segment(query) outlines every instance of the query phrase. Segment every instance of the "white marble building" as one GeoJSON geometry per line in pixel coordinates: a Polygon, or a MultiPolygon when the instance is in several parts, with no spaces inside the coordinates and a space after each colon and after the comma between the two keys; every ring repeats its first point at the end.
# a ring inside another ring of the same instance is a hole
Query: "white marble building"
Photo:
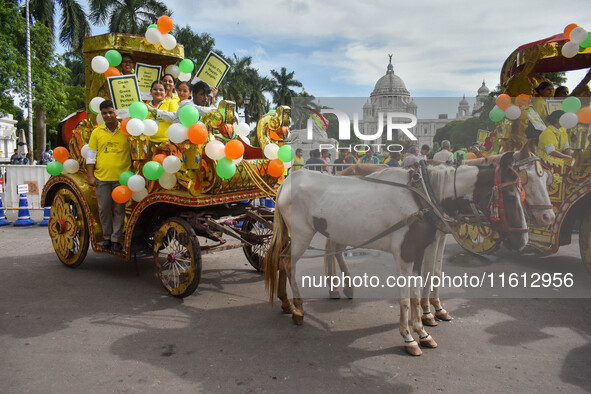
{"type": "Polygon", "coordinates": [[[0,163],[8,163],[14,151],[17,147],[17,143],[16,126],[17,121],[13,119],[12,113],[0,118],[0,163]]]}

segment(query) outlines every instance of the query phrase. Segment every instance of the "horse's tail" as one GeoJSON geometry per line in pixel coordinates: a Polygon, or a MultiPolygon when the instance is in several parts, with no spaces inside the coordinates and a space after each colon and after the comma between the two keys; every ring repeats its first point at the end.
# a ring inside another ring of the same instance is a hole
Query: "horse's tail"
{"type": "Polygon", "coordinates": [[[265,287],[269,292],[269,300],[272,304],[277,291],[278,273],[278,268],[280,260],[285,257],[285,255],[289,253],[289,239],[288,230],[281,214],[280,207],[276,205],[274,214],[273,231],[273,235],[268,249],[263,262],[265,278],[265,287]]]}

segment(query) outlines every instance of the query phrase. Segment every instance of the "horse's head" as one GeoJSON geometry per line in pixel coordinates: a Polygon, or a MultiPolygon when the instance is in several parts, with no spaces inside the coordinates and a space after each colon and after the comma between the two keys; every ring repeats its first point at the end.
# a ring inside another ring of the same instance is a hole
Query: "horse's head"
{"type": "Polygon", "coordinates": [[[525,204],[526,211],[530,221],[535,227],[544,227],[548,226],[554,222],[555,217],[549,197],[547,188],[552,182],[553,178],[550,170],[543,168],[540,159],[535,154],[535,140],[530,140],[520,151],[515,153],[514,158],[515,163],[514,168],[518,171],[520,179],[526,194],[525,204]]]}
{"type": "Polygon", "coordinates": [[[513,168],[514,161],[513,156],[513,152],[508,152],[502,156],[499,166],[494,169],[494,184],[489,207],[491,222],[494,229],[500,232],[505,236],[504,245],[510,250],[520,250],[528,243],[528,231],[523,204],[525,198],[525,194],[517,172],[513,168]]]}

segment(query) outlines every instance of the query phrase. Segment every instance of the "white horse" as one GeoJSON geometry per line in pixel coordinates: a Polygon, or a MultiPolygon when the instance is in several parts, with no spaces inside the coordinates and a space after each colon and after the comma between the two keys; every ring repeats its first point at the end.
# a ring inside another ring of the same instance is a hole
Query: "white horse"
{"type": "MultiPolygon", "coordinates": [[[[331,177],[312,171],[303,170],[292,173],[279,188],[276,203],[273,238],[265,260],[265,281],[272,301],[276,293],[281,300],[283,312],[291,313],[295,324],[302,324],[304,314],[302,300],[295,276],[296,263],[307,249],[314,235],[319,232],[339,245],[353,245],[392,253],[397,267],[397,276],[409,277],[420,273],[422,260],[429,246],[435,252],[434,242],[437,230],[422,213],[424,205],[413,197],[417,194],[402,185],[408,184],[408,172],[393,168],[374,173],[363,179],[355,177],[331,177]],[[293,305],[287,298],[286,281],[289,277],[293,298],[293,305]],[[297,231],[297,237],[288,238],[293,230],[297,231]]],[[[438,166],[430,170],[432,188],[438,191],[441,203],[447,211],[468,211],[470,202],[474,202],[482,212],[489,214],[489,205],[496,175],[503,186],[496,195],[504,200],[504,211],[500,213],[506,229],[519,231],[507,231],[506,241],[512,248],[519,249],[527,244],[527,225],[521,201],[521,192],[517,173],[512,169],[513,153],[504,155],[497,169],[468,166],[453,167],[438,166]]],[[[405,350],[412,355],[422,354],[409,329],[408,322],[410,309],[413,329],[418,335],[420,344],[427,347],[437,347],[436,343],[425,330],[421,321],[420,288],[416,286],[407,286],[400,289],[400,323],[399,330],[405,342],[405,350]]]]}

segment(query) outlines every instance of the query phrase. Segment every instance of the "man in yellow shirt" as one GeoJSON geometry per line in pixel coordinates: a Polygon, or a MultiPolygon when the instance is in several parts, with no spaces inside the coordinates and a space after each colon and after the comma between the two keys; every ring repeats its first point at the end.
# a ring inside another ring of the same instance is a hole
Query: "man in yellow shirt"
{"type": "Polygon", "coordinates": [[[560,126],[559,118],[565,113],[561,110],[556,110],[546,117],[546,123],[550,125],[539,135],[538,148],[545,151],[549,155],[564,159],[572,159],[572,151],[570,148],[568,140],[568,135],[565,129],[560,126]]]}
{"type": "Polygon", "coordinates": [[[114,202],[111,195],[114,188],[119,186],[119,177],[122,172],[129,170],[131,163],[131,156],[130,145],[127,137],[120,129],[115,108],[111,100],[105,100],[100,105],[100,110],[105,123],[94,129],[90,137],[89,146],[86,162],[87,166],[87,183],[92,186],[96,186],[96,193],[104,241],[102,245],[103,250],[111,248],[115,251],[122,251],[121,238],[125,214],[125,205],[114,202]]]}
{"type": "Polygon", "coordinates": [[[297,148],[295,152],[295,155],[293,167],[293,171],[296,171],[302,168],[305,164],[305,162],[303,158],[303,151],[301,148],[297,148]]]}

